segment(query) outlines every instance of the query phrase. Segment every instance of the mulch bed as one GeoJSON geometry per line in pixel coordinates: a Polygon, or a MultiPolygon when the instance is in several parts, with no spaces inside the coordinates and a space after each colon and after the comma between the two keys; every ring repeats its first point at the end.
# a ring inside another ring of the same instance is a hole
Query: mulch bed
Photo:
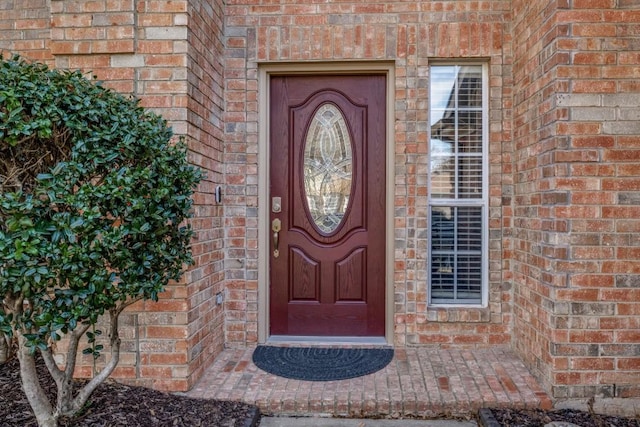
{"type": "MultiPolygon", "coordinates": [[[[81,415],[73,419],[61,419],[58,425],[79,427],[90,426],[107,426],[154,427],[158,426],[231,427],[250,427],[259,416],[259,412],[255,406],[237,402],[195,399],[145,388],[123,385],[107,379],[92,395],[85,409],[81,415]]],[[[37,423],[20,384],[18,360],[14,359],[0,367],[0,422],[3,427],[36,427],[37,423]]],[[[52,400],[55,393],[55,385],[52,383],[42,384],[52,400]]]]}
{"type": "MultiPolygon", "coordinates": [[[[108,380],[94,392],[82,414],[72,419],[61,419],[59,423],[61,427],[116,426],[147,427],[184,426],[203,427],[249,427],[257,425],[260,415],[256,406],[238,402],[196,399],[140,387],[128,386],[108,380]]],[[[518,409],[502,408],[489,411],[497,427],[542,427],[551,422],[569,422],[582,427],[640,427],[640,420],[621,417],[601,415],[572,410],[547,411],[531,409],[518,409]]],[[[0,364],[0,417],[2,427],[38,427],[20,383],[18,362],[16,358],[5,364],[0,364]]],[[[43,385],[52,400],[55,393],[55,386],[51,381],[43,385]]],[[[38,369],[47,369],[41,363],[38,369]]]]}
{"type": "Polygon", "coordinates": [[[568,422],[583,427],[640,427],[640,421],[637,419],[603,415],[581,411],[564,409],[566,410],[547,411],[532,409],[528,410],[522,409],[512,409],[504,408],[502,409],[492,409],[491,412],[495,419],[501,427],[542,427],[551,422],[568,422]]]}

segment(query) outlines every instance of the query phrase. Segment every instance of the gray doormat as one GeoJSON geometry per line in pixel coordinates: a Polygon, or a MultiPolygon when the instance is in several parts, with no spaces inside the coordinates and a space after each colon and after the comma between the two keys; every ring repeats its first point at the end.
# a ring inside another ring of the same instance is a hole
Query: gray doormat
{"type": "Polygon", "coordinates": [[[253,362],[261,369],[272,374],[287,378],[308,381],[328,381],[348,379],[370,374],[382,369],[392,360],[394,352],[392,348],[333,348],[311,347],[281,347],[260,345],[256,347],[253,356],[253,362]]]}

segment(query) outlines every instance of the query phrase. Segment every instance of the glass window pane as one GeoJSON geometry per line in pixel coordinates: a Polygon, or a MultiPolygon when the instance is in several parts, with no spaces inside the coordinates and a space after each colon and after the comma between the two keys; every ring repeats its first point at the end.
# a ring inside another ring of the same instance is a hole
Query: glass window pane
{"type": "Polygon", "coordinates": [[[432,66],[432,79],[430,90],[430,145],[429,149],[430,163],[429,196],[436,199],[451,198],[470,199],[483,197],[483,152],[484,114],[482,110],[482,67],[478,65],[463,66],[432,66]],[[449,92],[447,96],[443,95],[445,90],[449,92]]]}
{"type": "Polygon", "coordinates": [[[457,132],[458,152],[463,153],[482,153],[482,111],[457,111],[457,132]]]}
{"type": "Polygon", "coordinates": [[[480,65],[460,66],[457,77],[459,90],[458,100],[458,108],[482,108],[482,69],[480,65]]]}
{"type": "Polygon", "coordinates": [[[482,207],[457,207],[456,223],[457,251],[472,251],[481,252],[482,248],[482,207]]]}
{"type": "Polygon", "coordinates": [[[452,109],[445,109],[443,110],[432,110],[430,114],[431,126],[431,138],[452,142],[456,140],[455,130],[456,132],[456,111],[452,109]]]}
{"type": "Polygon", "coordinates": [[[453,300],[455,297],[455,286],[453,270],[453,255],[441,255],[433,258],[431,265],[432,270],[431,275],[431,295],[432,301],[441,300],[453,300]]]}
{"type": "Polygon", "coordinates": [[[457,70],[457,66],[433,66],[431,69],[430,80],[431,84],[430,97],[430,104],[432,109],[440,109],[447,108],[453,101],[457,70]]]}
{"type": "Polygon", "coordinates": [[[482,231],[483,223],[482,206],[432,206],[430,212],[430,264],[431,268],[430,275],[431,303],[455,303],[478,304],[482,302],[482,231]]]}
{"type": "Polygon", "coordinates": [[[332,233],[338,228],[342,221],[347,208],[351,193],[352,181],[352,147],[351,141],[344,117],[334,104],[324,104],[315,114],[306,137],[304,152],[304,181],[306,197],[309,211],[313,221],[322,233],[332,233]]]}
{"type": "Polygon", "coordinates": [[[435,65],[430,68],[429,159],[429,185],[428,194],[430,206],[429,217],[429,278],[430,302],[438,304],[482,304],[486,264],[483,257],[486,220],[484,212],[486,208],[484,175],[486,166],[484,149],[487,112],[482,110],[486,100],[483,91],[484,71],[481,65],[435,65]]]}
{"type": "Polygon", "coordinates": [[[431,243],[432,251],[452,251],[455,249],[454,242],[455,238],[453,210],[451,207],[433,207],[431,211],[431,243]]]}
{"type": "Polygon", "coordinates": [[[456,266],[457,280],[457,299],[474,300],[472,299],[479,300],[481,296],[482,281],[481,266],[481,259],[480,255],[471,256],[469,255],[458,255],[456,266]]]}
{"type": "Polygon", "coordinates": [[[469,198],[482,198],[482,157],[478,156],[466,157],[458,157],[458,198],[468,199],[469,198]]]}
{"type": "Polygon", "coordinates": [[[431,196],[433,198],[451,198],[455,197],[455,158],[450,154],[449,156],[435,156],[431,157],[431,167],[432,169],[430,174],[431,196]]]}

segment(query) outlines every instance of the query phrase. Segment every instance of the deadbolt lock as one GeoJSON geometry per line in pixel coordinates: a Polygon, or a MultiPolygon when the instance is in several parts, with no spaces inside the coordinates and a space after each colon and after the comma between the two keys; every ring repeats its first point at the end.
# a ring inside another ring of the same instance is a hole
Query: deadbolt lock
{"type": "Polygon", "coordinates": [[[272,197],[272,211],[273,213],[277,213],[281,212],[281,197],[272,197]]]}

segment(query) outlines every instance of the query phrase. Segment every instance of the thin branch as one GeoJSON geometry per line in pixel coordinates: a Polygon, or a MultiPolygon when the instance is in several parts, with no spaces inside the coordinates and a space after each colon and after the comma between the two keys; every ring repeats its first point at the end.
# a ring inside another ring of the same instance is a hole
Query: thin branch
{"type": "Polygon", "coordinates": [[[19,178],[19,177],[23,171],[16,166],[12,164],[10,165],[6,165],[6,175],[2,176],[3,180],[2,181],[2,187],[17,187],[18,189],[22,189],[23,185],[19,178]]]}
{"type": "Polygon", "coordinates": [[[110,318],[110,336],[111,358],[99,373],[95,376],[82,388],[74,399],[71,408],[75,412],[81,409],[95,389],[109,377],[116,367],[119,361],[121,340],[120,340],[118,332],[118,318],[121,312],[126,306],[122,305],[109,310],[110,318]]]}
{"type": "Polygon", "coordinates": [[[116,306],[116,310],[117,310],[119,315],[124,309],[125,309],[131,305],[139,301],[143,300],[143,296],[138,295],[138,296],[132,298],[127,300],[127,301],[122,302],[122,304],[118,306],[116,306]]]}
{"type": "Polygon", "coordinates": [[[3,306],[5,307],[5,311],[8,311],[14,314],[14,316],[18,316],[22,314],[24,309],[24,296],[22,292],[16,294],[5,294],[3,301],[3,306]]]}
{"type": "Polygon", "coordinates": [[[71,130],[67,127],[62,127],[62,132],[59,127],[55,126],[52,134],[54,138],[53,140],[53,144],[63,156],[64,157],[68,152],[63,151],[62,148],[66,148],[68,139],[71,135],[71,130]]]}
{"type": "Polygon", "coordinates": [[[67,360],[64,372],[65,377],[70,378],[72,377],[74,372],[77,358],[77,351],[79,346],[79,342],[81,338],[87,331],[91,325],[89,324],[83,324],[76,328],[70,335],[69,342],[69,346],[67,352],[67,360]]]}
{"type": "Polygon", "coordinates": [[[3,160],[0,164],[0,187],[16,187],[22,190],[31,191],[36,181],[38,174],[47,170],[54,165],[69,158],[70,154],[69,140],[72,136],[71,131],[65,127],[60,128],[55,127],[51,138],[42,139],[33,134],[26,136],[14,145],[5,148],[0,156],[3,160]]]}
{"type": "Polygon", "coordinates": [[[58,383],[56,413],[60,415],[72,415],[78,410],[74,410],[73,405],[74,400],[73,395],[73,375],[75,368],[77,357],[77,351],[80,339],[91,325],[83,325],[79,328],[76,328],[69,336],[69,344],[67,350],[67,360],[64,372],[61,376],[60,382],[58,383]]]}
{"type": "Polygon", "coordinates": [[[14,145],[15,146],[20,146],[26,142],[24,141],[33,140],[37,137],[33,134],[28,134],[30,135],[27,135],[23,138],[17,141],[14,145]]]}
{"type": "Polygon", "coordinates": [[[50,374],[56,383],[58,390],[61,386],[64,379],[64,374],[62,370],[58,367],[53,356],[53,354],[49,348],[45,350],[40,350],[42,356],[45,364],[50,374]]]}

